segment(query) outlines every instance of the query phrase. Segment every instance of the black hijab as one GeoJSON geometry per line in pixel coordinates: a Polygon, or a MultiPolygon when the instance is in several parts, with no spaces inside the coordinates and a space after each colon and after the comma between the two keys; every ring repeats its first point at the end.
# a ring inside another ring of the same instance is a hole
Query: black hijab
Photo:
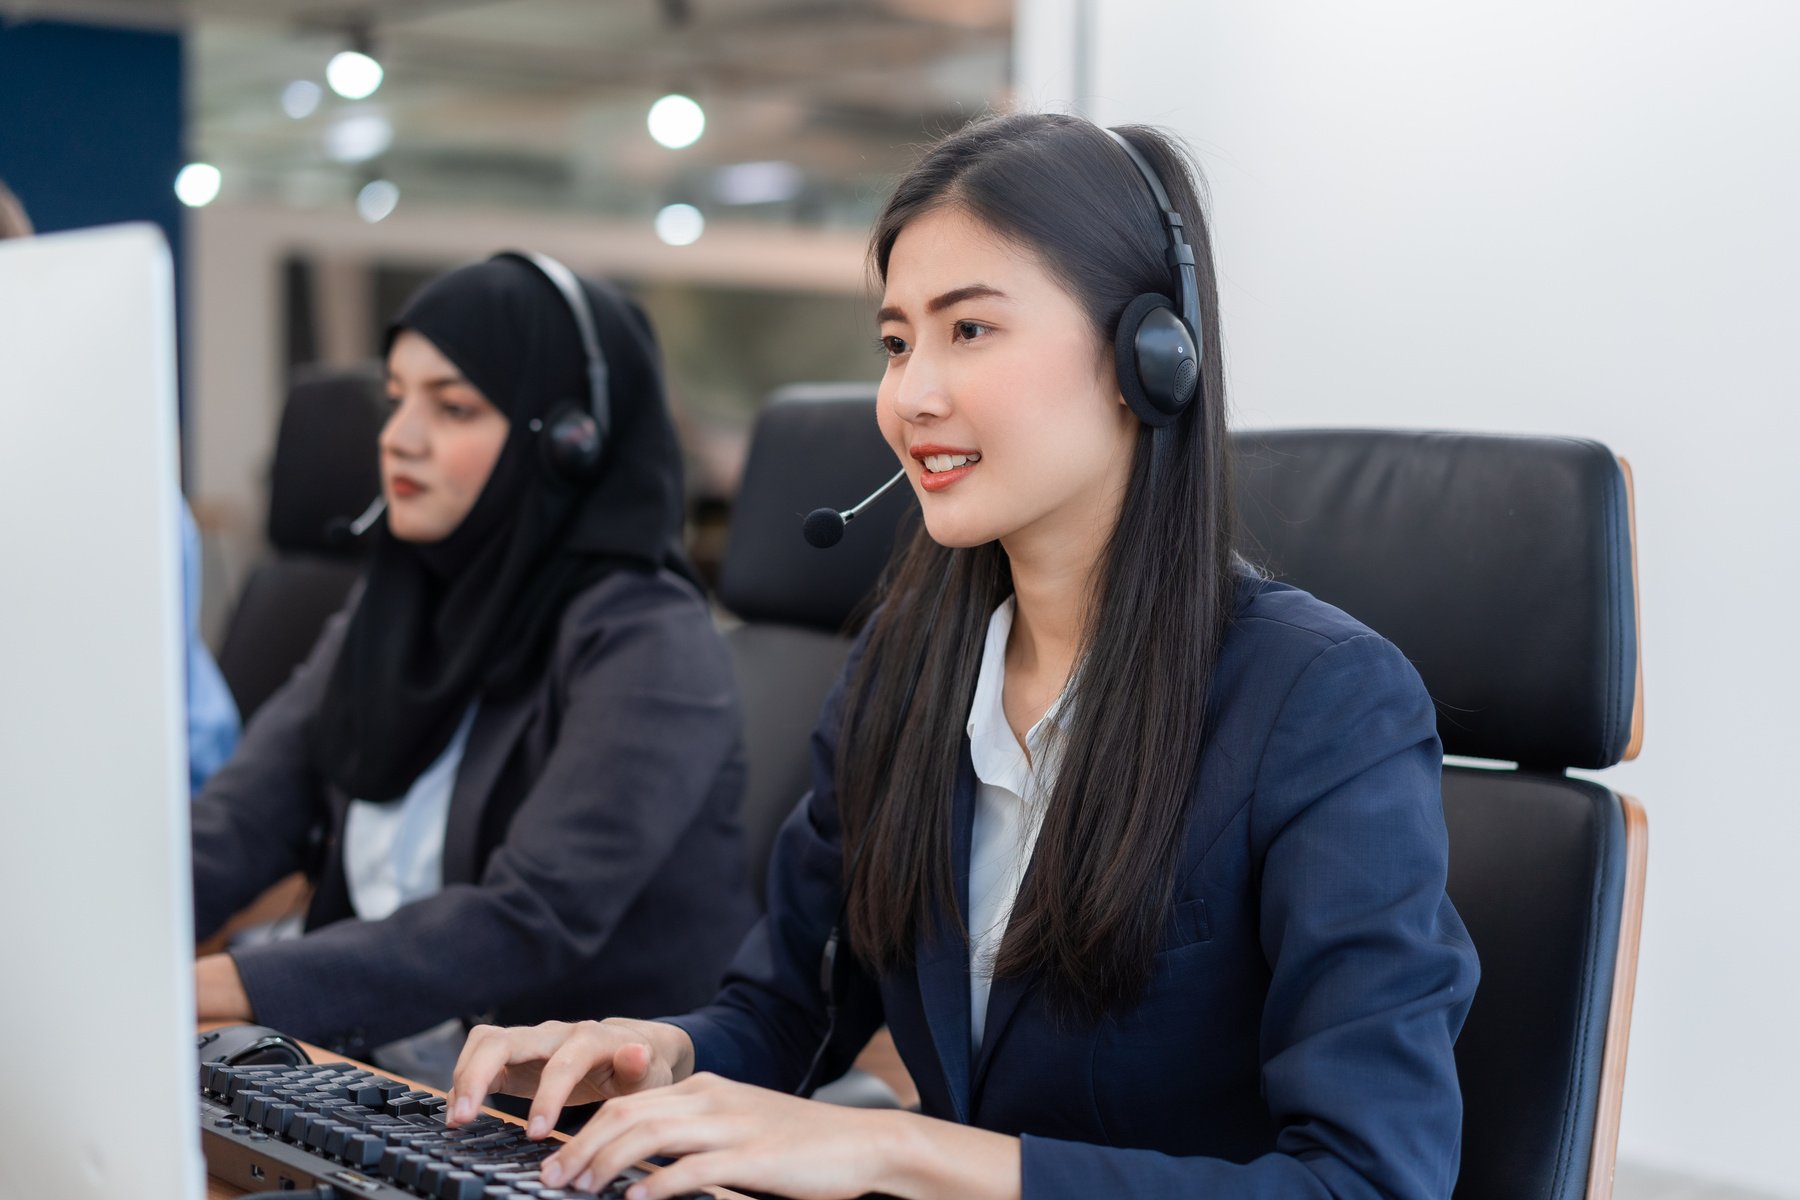
{"type": "Polygon", "coordinates": [[[582,279],[610,375],[611,430],[595,476],[575,484],[552,472],[532,425],[566,403],[587,407],[587,376],[577,326],[561,294],[534,267],[512,258],[497,258],[453,271],[426,284],[400,311],[389,331],[389,342],[405,328],[427,337],[511,422],[507,438],[481,494],[458,527],[437,543],[415,544],[397,539],[383,520],[377,528],[365,587],[309,733],[314,760],[325,776],[355,799],[384,800],[400,797],[445,748],[470,703],[483,694],[504,694],[536,679],[568,599],[611,571],[669,568],[695,578],[680,549],[683,495],[679,448],[664,397],[657,347],[648,320],[638,305],[610,286],[582,279]]]}

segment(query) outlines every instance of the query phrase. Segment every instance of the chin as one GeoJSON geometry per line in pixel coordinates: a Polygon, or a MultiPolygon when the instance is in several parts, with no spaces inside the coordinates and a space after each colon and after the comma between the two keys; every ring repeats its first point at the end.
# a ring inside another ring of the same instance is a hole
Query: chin
{"type": "Polygon", "coordinates": [[[426,543],[438,540],[442,537],[442,533],[429,528],[426,523],[404,517],[397,518],[390,507],[388,523],[389,531],[396,539],[411,543],[426,543]]]}
{"type": "Polygon", "coordinates": [[[953,518],[946,514],[940,514],[934,518],[928,511],[924,519],[927,533],[937,544],[950,549],[966,549],[976,547],[997,540],[1003,531],[996,528],[989,522],[979,522],[953,518]]]}

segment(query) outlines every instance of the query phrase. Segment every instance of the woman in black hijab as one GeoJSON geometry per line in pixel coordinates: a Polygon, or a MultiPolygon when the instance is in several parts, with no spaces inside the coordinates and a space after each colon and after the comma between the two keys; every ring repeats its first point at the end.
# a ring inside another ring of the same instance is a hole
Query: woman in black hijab
{"type": "Polygon", "coordinates": [[[665,404],[655,341],[642,310],[611,287],[581,280],[606,368],[610,421],[597,461],[583,471],[557,466],[549,444],[562,419],[591,411],[588,364],[573,311],[540,267],[507,254],[433,280],[406,305],[389,331],[390,418],[380,437],[385,513],[361,592],[323,634],[305,667],[256,714],[235,757],[195,800],[196,933],[203,939],[271,882],[303,868],[317,883],[303,936],[200,959],[195,976],[202,1017],[250,1019],[431,1077],[448,1069],[466,1023],[579,1016],[599,1004],[651,1016],[706,997],[750,918],[744,849],[736,815],[744,767],[730,664],[679,546],[682,495],[678,447],[665,404]]]}

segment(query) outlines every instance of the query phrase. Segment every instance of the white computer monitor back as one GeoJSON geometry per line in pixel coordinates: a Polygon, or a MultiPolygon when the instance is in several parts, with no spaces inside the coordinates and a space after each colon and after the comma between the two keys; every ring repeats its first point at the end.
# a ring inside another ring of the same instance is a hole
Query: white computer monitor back
{"type": "Polygon", "coordinates": [[[167,245],[155,227],[136,225],[0,242],[0,1075],[0,1197],[196,1199],[204,1189],[197,1124],[177,473],[173,273],[167,245]]]}

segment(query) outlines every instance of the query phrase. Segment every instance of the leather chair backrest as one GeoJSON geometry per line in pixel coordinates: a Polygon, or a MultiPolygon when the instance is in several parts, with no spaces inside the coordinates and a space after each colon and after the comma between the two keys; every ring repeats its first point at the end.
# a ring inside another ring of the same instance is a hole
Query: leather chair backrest
{"type": "Polygon", "coordinates": [[[246,724],[267,699],[279,689],[306,658],[328,619],[341,608],[360,574],[360,563],[315,555],[276,556],[253,568],[239,592],[218,656],[219,665],[246,724]]]}
{"type": "Polygon", "coordinates": [[[384,421],[382,380],[369,370],[338,371],[312,368],[296,372],[278,429],[271,470],[267,537],[277,552],[318,554],[335,558],[358,558],[364,544],[345,536],[345,529],[380,492],[377,439],[384,421]]]}
{"type": "Polygon", "coordinates": [[[337,372],[316,369],[296,375],[280,422],[271,471],[267,531],[273,554],[250,571],[238,595],[220,647],[218,662],[245,723],[306,657],[327,619],[343,605],[360,572],[365,543],[348,536],[348,526],[380,492],[376,440],[382,424],[381,381],[369,371],[337,372]]]}
{"type": "Polygon", "coordinates": [[[720,585],[721,602],[742,623],[726,630],[745,711],[748,775],[743,810],[756,892],[760,899],[774,833],[810,785],[810,736],[825,698],[842,667],[849,644],[848,634],[864,609],[909,515],[918,512],[910,493],[885,495],[851,522],[838,546],[821,550],[803,541],[800,523],[807,512],[822,506],[849,508],[894,473],[896,460],[876,429],[872,385],[820,385],[775,392],[758,419],[729,532],[720,585]]]}
{"type": "Polygon", "coordinates": [[[1449,754],[1496,760],[1495,769],[1449,766],[1442,783],[1450,848],[1448,891],[1481,954],[1482,979],[1456,1052],[1466,1111],[1458,1200],[1570,1200],[1587,1195],[1593,1159],[1609,1182],[1613,1146],[1596,1140],[1608,1107],[1616,1120],[1617,1096],[1603,1096],[1603,1072],[1619,960],[1628,905],[1627,819],[1620,797],[1599,784],[1566,778],[1567,767],[1603,768],[1620,761],[1632,739],[1638,660],[1628,480],[1612,453],[1598,443],[1573,439],[1371,430],[1293,430],[1236,434],[1236,487],[1243,553],[1273,574],[1343,608],[1395,642],[1415,664],[1439,708],[1439,734],[1449,754]]]}
{"type": "Polygon", "coordinates": [[[1626,835],[1618,797],[1598,784],[1563,777],[1449,767],[1443,785],[1450,849],[1449,892],[1481,956],[1482,978],[1456,1052],[1465,1108],[1462,1169],[1455,1195],[1461,1200],[1574,1200],[1585,1195],[1598,1114],[1626,870],[1626,835]]]}
{"type": "Polygon", "coordinates": [[[806,513],[825,506],[845,511],[893,476],[898,464],[876,427],[873,385],[829,384],[788,387],[774,392],[759,416],[734,509],[720,578],[720,599],[741,620],[804,626],[835,634],[844,632],[875,586],[903,522],[918,511],[909,489],[899,485],[851,521],[838,545],[822,550],[804,541],[800,528],[806,513]]]}
{"type": "Polygon", "coordinates": [[[1616,457],[1599,443],[1577,439],[1380,430],[1287,430],[1236,434],[1236,492],[1246,557],[1350,613],[1400,645],[1416,665],[1439,706],[1440,733],[1447,753],[1552,769],[1608,767],[1621,759],[1631,733],[1636,650],[1627,487],[1616,457]]]}

